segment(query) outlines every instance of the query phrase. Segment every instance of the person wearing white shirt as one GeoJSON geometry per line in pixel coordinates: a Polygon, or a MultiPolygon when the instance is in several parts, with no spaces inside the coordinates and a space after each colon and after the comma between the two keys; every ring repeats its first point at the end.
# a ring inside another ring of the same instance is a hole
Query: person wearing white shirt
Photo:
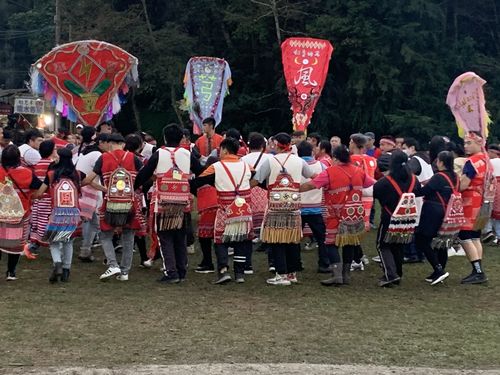
{"type": "Polygon", "coordinates": [[[25,144],[21,145],[19,149],[21,156],[21,162],[23,166],[32,167],[38,163],[42,159],[38,150],[40,145],[40,144],[44,139],[42,133],[37,129],[31,129],[25,132],[25,144]]]}

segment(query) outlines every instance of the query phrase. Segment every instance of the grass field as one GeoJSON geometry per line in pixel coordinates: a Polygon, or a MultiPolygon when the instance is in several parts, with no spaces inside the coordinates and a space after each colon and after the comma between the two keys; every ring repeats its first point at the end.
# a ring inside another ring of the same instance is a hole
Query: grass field
{"type": "MultiPolygon", "coordinates": [[[[211,285],[214,275],[199,275],[190,270],[187,282],[177,285],[160,285],[155,281],[159,276],[159,261],[151,271],[134,266],[127,283],[112,280],[103,284],[97,277],[106,269],[100,261],[92,264],[82,264],[75,259],[70,283],[50,285],[48,279],[51,266],[47,250],[35,263],[22,259],[18,273],[19,280],[10,283],[0,280],[0,366],[118,366],[144,364],[186,364],[224,362],[229,363],[306,362],[310,363],[365,364],[459,368],[494,368],[500,366],[500,288],[497,281],[500,270],[500,248],[487,248],[484,265],[490,280],[487,286],[461,286],[458,281],[470,272],[470,266],[464,257],[452,257],[449,264],[450,278],[442,285],[431,287],[422,279],[431,271],[429,264],[405,265],[405,276],[401,286],[386,289],[376,286],[380,271],[376,264],[370,263],[366,271],[354,273],[351,286],[329,289],[318,284],[323,275],[315,274],[316,252],[303,252],[303,259],[306,270],[300,276],[301,284],[288,287],[272,287],[265,284],[268,273],[265,253],[257,253],[254,257],[255,276],[248,276],[245,284],[211,285]]],[[[365,252],[372,257],[375,253],[372,233],[365,240],[365,252]]],[[[197,265],[199,255],[189,257],[191,265],[197,265]]]]}

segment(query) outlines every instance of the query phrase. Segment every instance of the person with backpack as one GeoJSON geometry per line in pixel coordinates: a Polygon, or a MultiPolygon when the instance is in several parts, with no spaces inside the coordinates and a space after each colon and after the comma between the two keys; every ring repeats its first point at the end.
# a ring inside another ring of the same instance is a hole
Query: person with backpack
{"type": "Polygon", "coordinates": [[[332,269],[332,277],[320,282],[324,286],[345,285],[350,284],[350,270],[357,246],[359,246],[361,237],[365,230],[364,219],[364,209],[362,201],[362,189],[373,185],[374,181],[361,168],[354,166],[351,162],[349,151],[346,146],[342,145],[336,147],[333,151],[333,165],[322,172],[311,181],[301,185],[301,192],[317,189],[325,189],[325,205],[327,209],[326,230],[326,243],[332,269]],[[342,248],[342,261],[339,252],[339,248],[342,248]]]}
{"type": "Polygon", "coordinates": [[[53,262],[53,269],[49,279],[50,284],[58,281],[67,282],[69,281],[73,252],[73,240],[72,236],[81,221],[78,203],[80,192],[79,188],[80,184],[80,177],[72,161],[73,154],[70,149],[64,148],[57,149],[58,161],[50,166],[43,184],[37,194],[43,194],[49,188],[51,200],[51,214],[47,223],[44,237],[44,241],[48,242],[53,262]]]}
{"type": "Polygon", "coordinates": [[[136,189],[148,182],[153,176],[155,180],[151,201],[151,211],[154,234],[159,238],[160,252],[163,260],[164,274],[158,281],[165,284],[176,284],[185,279],[187,272],[187,259],[186,224],[183,213],[190,202],[190,188],[189,183],[190,173],[199,174],[202,168],[200,164],[189,151],[179,145],[184,135],[178,124],[169,124],[163,130],[165,145],[154,153],[138,174],[135,183],[136,189]]]}
{"type": "Polygon", "coordinates": [[[244,274],[246,260],[252,250],[253,228],[250,202],[251,198],[250,181],[253,169],[237,155],[240,145],[238,140],[230,137],[224,139],[220,145],[220,160],[207,168],[199,177],[190,182],[194,193],[200,186],[209,185],[216,186],[218,202],[218,208],[215,220],[214,237],[218,276],[214,284],[224,284],[232,280],[229,272],[228,251],[230,246],[234,249],[233,264],[235,280],[238,283],[245,283],[244,274]]]}
{"type": "Polygon", "coordinates": [[[403,275],[404,246],[412,241],[417,221],[416,195],[419,191],[421,186],[419,181],[411,172],[408,165],[408,157],[404,152],[397,150],[392,152],[389,163],[389,173],[375,183],[373,191],[374,199],[378,200],[381,206],[380,224],[377,235],[377,250],[379,254],[384,274],[379,280],[379,286],[383,287],[399,283],[403,275]]]}
{"type": "Polygon", "coordinates": [[[460,179],[460,189],[462,193],[465,222],[462,226],[459,234],[459,238],[468,258],[472,266],[472,273],[460,281],[463,284],[480,284],[488,281],[487,277],[483,269],[482,264],[483,250],[480,238],[481,232],[491,215],[490,202],[485,197],[487,190],[488,176],[492,173],[486,153],[483,152],[485,141],[479,133],[474,132],[470,132],[465,136],[464,143],[465,152],[469,156],[463,168],[463,173],[460,179]]]}
{"type": "Polygon", "coordinates": [[[453,169],[453,154],[448,151],[443,151],[438,154],[436,161],[437,172],[422,188],[417,195],[424,198],[419,225],[416,230],[415,239],[416,246],[424,252],[426,257],[433,269],[433,273],[425,279],[431,285],[436,285],[445,280],[450,274],[445,270],[448,258],[448,249],[457,235],[463,216],[462,200],[458,190],[459,180],[453,169]],[[447,224],[447,227],[443,227],[443,223],[447,224]]]}
{"type": "Polygon", "coordinates": [[[302,238],[302,233],[300,191],[299,192],[301,177],[310,178],[315,174],[307,162],[292,153],[291,136],[285,133],[279,133],[274,138],[277,154],[265,161],[257,171],[252,182],[252,187],[267,182],[269,200],[268,209],[264,218],[261,234],[262,241],[268,244],[274,264],[276,276],[267,280],[268,285],[281,285],[286,286],[298,282],[297,273],[301,268],[300,261],[300,242],[302,238]]]}
{"type": "MultiPolygon", "coordinates": [[[[51,197],[49,193],[44,193],[40,198],[33,201],[32,210],[30,236],[30,244],[26,250],[34,254],[40,246],[49,246],[43,239],[51,212],[51,197]]],[[[35,175],[43,182],[46,178],[49,167],[57,158],[57,154],[55,152],[55,143],[51,140],[47,140],[40,143],[39,150],[42,159],[34,166],[35,175]]]]}
{"type": "Polygon", "coordinates": [[[134,184],[135,177],[143,165],[138,157],[132,153],[124,150],[125,139],[118,133],[112,133],[108,138],[110,146],[109,152],[104,153],[97,159],[93,171],[89,172],[81,186],[91,184],[96,176],[100,176],[103,184],[95,187],[105,193],[104,202],[100,210],[100,241],[106,257],[108,268],[100,277],[100,281],[105,281],[114,276],[120,281],[128,281],[133,255],[134,237],[135,231],[140,229],[140,224],[136,217],[135,213],[141,210],[142,202],[135,201],[134,184]],[[117,261],[115,249],[113,242],[114,232],[121,233],[122,243],[122,254],[120,266],[117,261]]]}
{"type": "Polygon", "coordinates": [[[32,169],[21,166],[21,155],[16,145],[8,145],[2,152],[1,158],[0,177],[0,223],[0,257],[2,252],[8,253],[6,280],[11,281],[16,280],[16,268],[29,236],[29,224],[32,198],[38,197],[38,192],[34,192],[42,186],[42,183],[34,173],[32,169]]]}

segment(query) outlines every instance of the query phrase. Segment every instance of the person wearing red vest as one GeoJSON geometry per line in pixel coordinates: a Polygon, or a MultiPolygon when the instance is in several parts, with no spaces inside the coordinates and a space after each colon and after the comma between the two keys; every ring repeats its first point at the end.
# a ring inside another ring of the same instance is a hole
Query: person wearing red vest
{"type": "MultiPolygon", "coordinates": [[[[52,210],[51,207],[51,196],[47,191],[38,199],[33,201],[31,222],[30,245],[29,249],[32,253],[40,246],[48,246],[47,242],[43,240],[48,220],[52,210]]],[[[41,143],[39,147],[39,151],[42,158],[34,167],[35,175],[43,182],[47,174],[50,164],[55,160],[56,156],[54,152],[55,146],[53,140],[46,140],[41,143]]]]}
{"type": "Polygon", "coordinates": [[[363,211],[359,212],[355,209],[348,215],[353,219],[352,223],[358,223],[352,226],[342,218],[342,213],[347,203],[361,201],[362,189],[373,185],[374,181],[362,169],[355,166],[351,163],[349,151],[344,145],[335,148],[333,152],[334,165],[321,173],[311,181],[302,185],[300,191],[306,191],[321,188],[325,189],[325,202],[328,212],[326,224],[326,243],[332,267],[332,277],[321,282],[326,286],[346,284],[350,284],[350,270],[356,246],[360,244],[360,236],[364,230],[363,217],[363,211]],[[337,247],[342,247],[343,257],[342,261],[337,247]]]}
{"type": "MultiPolygon", "coordinates": [[[[8,253],[8,266],[6,276],[8,281],[16,280],[16,269],[19,259],[29,235],[29,221],[31,213],[31,206],[32,192],[39,189],[42,185],[42,181],[39,180],[31,169],[21,166],[21,156],[18,148],[14,145],[9,145],[2,151],[0,173],[0,182],[4,183],[9,179],[12,183],[13,187],[20,199],[24,210],[24,216],[20,224],[15,226],[2,224],[0,227],[0,239],[5,240],[10,238],[15,239],[20,239],[18,246],[0,249],[0,257],[2,252],[8,253]]],[[[34,196],[37,196],[35,192],[34,196]]]]}
{"type": "Polygon", "coordinates": [[[211,118],[206,118],[203,122],[203,135],[196,140],[195,144],[203,158],[208,158],[213,150],[219,148],[220,144],[224,138],[215,132],[215,119],[211,118]]]}
{"type": "MultiPolygon", "coordinates": [[[[100,277],[101,280],[106,280],[113,276],[117,275],[117,279],[121,281],[128,281],[130,268],[132,263],[135,231],[141,229],[140,223],[132,212],[124,226],[114,226],[109,224],[105,219],[105,215],[108,197],[105,197],[105,201],[100,211],[100,226],[101,230],[100,239],[107,261],[108,269],[100,277]],[[116,259],[115,249],[112,240],[115,232],[121,232],[122,236],[122,244],[123,248],[122,253],[121,264],[119,265],[116,259]]],[[[103,185],[96,184],[95,187],[107,194],[111,176],[115,170],[121,167],[127,170],[134,180],[143,163],[132,152],[124,151],[125,139],[119,133],[114,133],[109,136],[110,150],[99,157],[96,162],[93,171],[88,174],[83,181],[82,186],[93,183],[92,182],[96,176],[100,176],[102,181],[103,185]]],[[[141,209],[142,203],[134,199],[132,211],[136,211],[141,209]]],[[[127,188],[133,189],[133,182],[132,180],[132,186],[127,188]]]]}
{"type": "MultiPolygon", "coordinates": [[[[377,160],[373,157],[366,154],[366,147],[368,140],[366,136],[360,133],[351,134],[349,148],[351,155],[351,160],[354,165],[360,168],[370,177],[374,179],[377,166],[377,160]]],[[[365,212],[365,227],[366,231],[370,231],[370,215],[373,205],[373,188],[363,189],[362,199],[365,212]]],[[[357,246],[355,253],[354,260],[352,264],[351,270],[359,269],[360,270],[364,270],[364,265],[369,261],[363,253],[361,246],[357,246]]]]}
{"type": "Polygon", "coordinates": [[[483,201],[485,178],[487,176],[489,165],[489,160],[486,154],[482,152],[485,142],[483,138],[476,132],[469,132],[466,136],[464,142],[465,153],[470,156],[465,163],[460,181],[460,189],[462,193],[464,216],[466,220],[465,224],[461,228],[459,238],[469,260],[472,265],[472,271],[470,275],[461,280],[462,284],[478,284],[486,282],[488,280],[483,270],[482,265],[483,250],[480,238],[482,228],[477,227],[477,221],[483,201]]]}

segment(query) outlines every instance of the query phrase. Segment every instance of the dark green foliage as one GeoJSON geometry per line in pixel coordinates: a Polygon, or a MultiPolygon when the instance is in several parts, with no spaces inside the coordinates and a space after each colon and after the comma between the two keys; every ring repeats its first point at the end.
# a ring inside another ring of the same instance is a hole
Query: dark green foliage
{"type": "MultiPolygon", "coordinates": [[[[456,135],[456,127],[445,101],[448,88],[457,75],[471,69],[488,81],[486,88],[487,107],[494,121],[500,116],[500,77],[499,0],[488,0],[478,2],[425,0],[344,0],[202,0],[194,1],[172,0],[146,0],[147,16],[141,0],[82,0],[78,1],[62,0],[63,41],[93,38],[104,40],[121,46],[139,58],[141,85],[134,98],[141,112],[142,128],[156,133],[165,123],[174,121],[189,125],[187,114],[178,110],[178,102],[182,97],[184,68],[190,56],[203,55],[222,57],[228,60],[232,69],[234,84],[225,105],[222,128],[237,127],[245,134],[256,129],[267,134],[291,130],[291,117],[282,70],[279,42],[290,36],[308,36],[329,39],[335,48],[326,85],[314,115],[310,131],[318,131],[326,137],[336,133],[345,139],[351,132],[374,130],[378,135],[390,133],[411,135],[426,143],[430,136],[437,134],[456,135]]],[[[0,33],[0,84],[10,88],[20,86],[28,76],[21,74],[11,75],[9,71],[28,71],[29,65],[50,48],[54,30],[52,16],[54,9],[52,0],[19,1],[17,6],[0,0],[0,14],[4,27],[0,33]],[[14,30],[34,30],[39,32],[14,35],[14,30]]],[[[496,139],[500,134],[492,125],[492,136],[496,139]]],[[[127,122],[136,122],[133,110],[127,122]]],[[[125,121],[121,115],[117,122],[125,121]]]]}

